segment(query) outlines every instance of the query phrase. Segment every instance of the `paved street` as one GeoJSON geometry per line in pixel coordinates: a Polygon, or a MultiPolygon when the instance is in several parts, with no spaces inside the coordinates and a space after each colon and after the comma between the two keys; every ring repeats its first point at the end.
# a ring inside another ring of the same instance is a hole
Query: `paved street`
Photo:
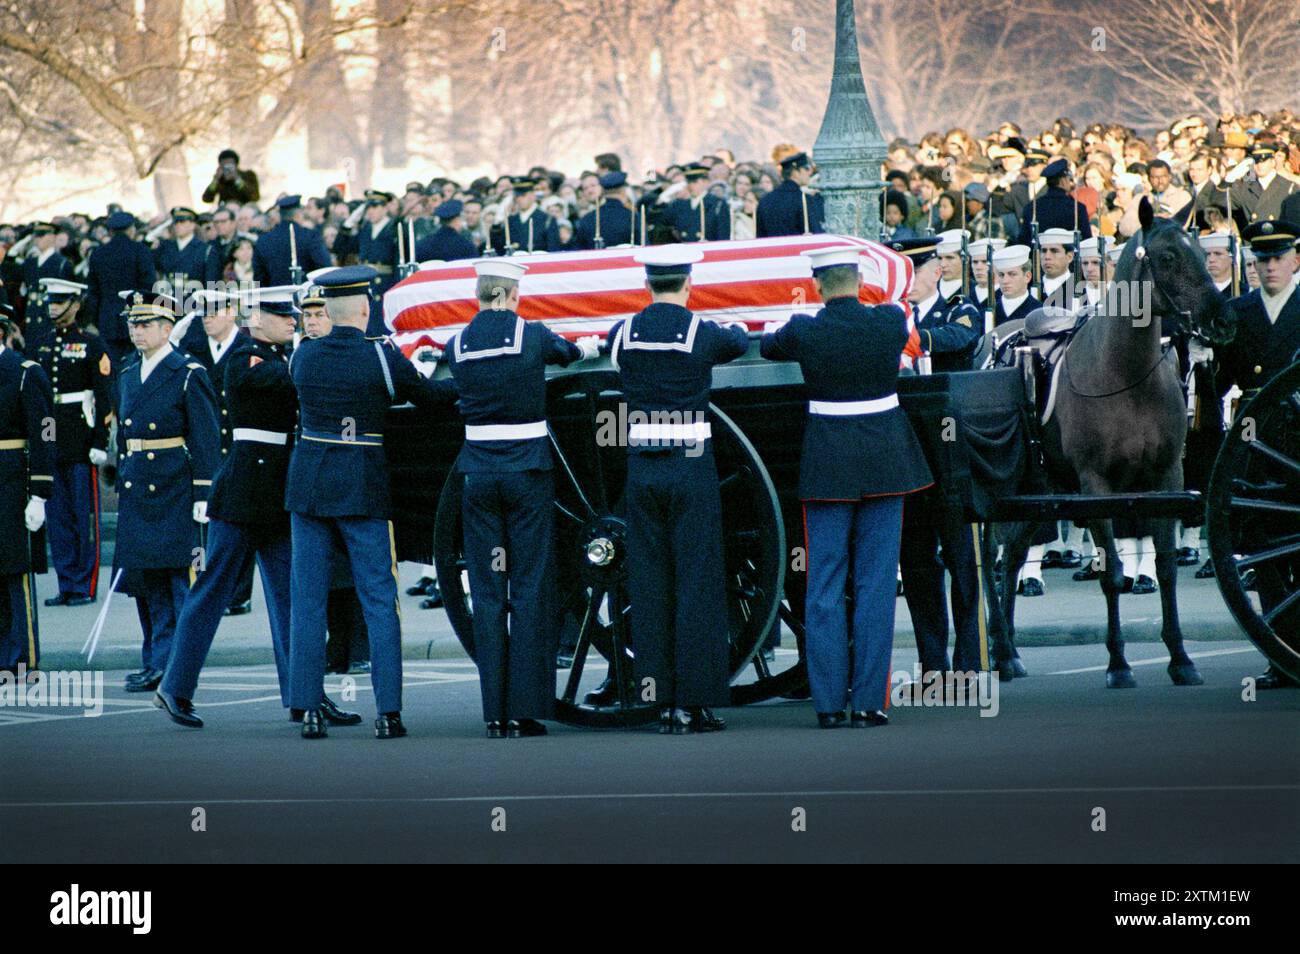
{"type": "MultiPolygon", "coordinates": [[[[104,715],[86,719],[77,710],[1,710],[0,861],[666,860],[1291,861],[1300,835],[1300,692],[1273,692],[1243,702],[1241,679],[1263,668],[1258,652],[1235,635],[1212,586],[1188,584],[1184,604],[1189,633],[1207,633],[1188,644],[1207,681],[1203,687],[1175,689],[1164,674],[1164,647],[1137,640],[1159,608],[1156,596],[1127,599],[1137,690],[1106,691],[1094,590],[1051,573],[1048,598],[1026,601],[1028,678],[1001,689],[994,718],[971,708],[895,708],[887,729],[819,731],[808,703],[777,702],[726,711],[729,731],[713,736],[660,737],[652,730],[598,732],[555,726],[547,739],[491,741],[482,738],[476,671],[458,651],[441,613],[404,607],[407,645],[404,717],[412,736],[383,744],[372,738],[369,678],[330,677],[329,693],[364,713],[366,725],[333,729],[327,741],[304,742],[279,708],[273,666],[216,664],[205,673],[195,702],[208,727],[194,732],[173,725],[144,698],[120,691],[126,662],[105,674],[104,715]],[[206,832],[191,831],[194,808],[206,811],[206,832]],[[1092,831],[1095,808],[1105,811],[1106,831],[1092,831]],[[798,808],[806,812],[806,831],[791,830],[798,808]],[[1094,645],[1071,645],[1084,631],[1094,645]]],[[[47,611],[46,644],[79,649],[94,613],[47,611]]],[[[259,615],[228,621],[217,638],[219,654],[255,656],[259,615]]],[[[104,648],[127,658],[134,635],[132,606],[123,599],[104,648]]],[[[894,666],[910,670],[915,654],[902,632],[894,666]]]]}

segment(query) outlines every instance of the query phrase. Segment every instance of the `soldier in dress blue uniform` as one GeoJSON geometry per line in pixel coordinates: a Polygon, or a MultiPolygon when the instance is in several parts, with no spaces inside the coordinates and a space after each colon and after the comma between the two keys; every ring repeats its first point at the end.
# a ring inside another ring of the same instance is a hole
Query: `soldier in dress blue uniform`
{"type": "Polygon", "coordinates": [[[357,235],[358,263],[372,267],[379,276],[372,289],[371,325],[366,334],[374,336],[386,334],[381,307],[383,294],[398,280],[399,254],[399,228],[404,226],[390,213],[395,197],[391,192],[372,189],[365,192],[366,203],[365,222],[360,228],[357,235]]]}
{"type": "Polygon", "coordinates": [[[175,321],[175,299],[143,288],[133,296],[127,321],[139,356],[119,373],[118,482],[119,503],[115,566],[128,571],[127,586],[135,597],[143,634],[142,670],[127,677],[127,692],[153,692],[158,686],[170,658],[174,632],[194,572],[204,559],[199,526],[207,522],[206,509],[210,487],[220,459],[217,402],[208,374],[201,365],[173,348],[167,338],[175,321]]]}
{"type": "Polygon", "coordinates": [[[597,208],[580,219],[575,228],[573,241],[578,249],[604,248],[631,243],[632,237],[632,213],[622,201],[626,186],[627,175],[620,171],[612,171],[600,176],[599,182],[603,191],[597,208]]]}
{"type": "MultiPolygon", "coordinates": [[[[297,396],[291,379],[287,353],[300,314],[294,303],[297,286],[252,291],[241,299],[250,308],[250,343],[233,354],[224,371],[223,385],[235,440],[214,478],[207,514],[209,520],[205,561],[190,590],[178,622],[171,659],[154,702],[180,725],[197,728],[203,725],[192,704],[198,678],[225,609],[232,602],[246,565],[255,560],[262,576],[282,705],[289,709],[290,607],[291,552],[289,518],[284,506],[286,477],[297,419],[297,396]]],[[[360,715],[344,712],[326,697],[321,709],[332,724],[359,725],[360,715]]],[[[204,293],[210,308],[237,301],[232,296],[212,291],[204,293]]],[[[302,713],[290,711],[291,718],[301,719],[302,713]]]]}
{"type": "Polygon", "coordinates": [[[719,486],[711,442],[708,412],[713,366],[739,358],[748,348],[747,332],[740,322],[724,328],[689,311],[691,265],[704,257],[698,249],[672,245],[649,248],[635,258],[644,265],[651,304],[629,320],[615,323],[608,335],[611,360],[620,373],[628,407],[627,552],[635,678],[643,692],[648,685],[661,708],[660,733],[680,734],[724,730],[725,724],[710,708],[729,704],[730,665],[719,486]]]}
{"type": "Polygon", "coordinates": [[[22,266],[22,291],[26,299],[26,307],[24,319],[24,338],[29,341],[43,333],[48,328],[43,289],[40,280],[47,278],[71,280],[73,276],[73,266],[56,247],[57,228],[51,223],[39,222],[32,227],[33,244],[36,251],[24,258],[22,266]]]}
{"type": "Polygon", "coordinates": [[[1030,289],[1031,274],[1030,261],[1031,250],[1028,246],[1016,244],[995,251],[993,255],[993,266],[998,284],[995,294],[995,328],[1009,321],[1022,320],[1041,305],[1030,289]]]}
{"type": "Polygon", "coordinates": [[[333,327],[327,337],[302,341],[290,366],[299,401],[301,429],[290,460],[284,507],[290,512],[293,551],[291,593],[291,708],[304,710],[302,736],[311,739],[325,737],[324,692],[326,606],[331,566],[326,556],[337,546],[347,552],[368,628],[377,712],[376,737],[384,740],[406,735],[401,719],[401,640],[390,508],[389,475],[382,441],[388,407],[408,401],[427,408],[445,405],[455,396],[451,382],[428,382],[390,341],[365,337],[370,307],[369,288],[377,274],[365,265],[336,268],[317,277],[333,327]]]}
{"type": "Polygon", "coordinates": [[[1071,194],[1074,185],[1068,162],[1064,159],[1057,159],[1046,165],[1043,171],[1043,178],[1047,184],[1045,189],[1028,203],[1021,214],[1021,229],[1016,243],[1024,245],[1031,244],[1034,221],[1039,235],[1048,229],[1057,228],[1067,230],[1071,235],[1077,229],[1083,239],[1091,236],[1088,209],[1071,194]]]}
{"type": "Polygon", "coordinates": [[[418,240],[416,244],[416,258],[417,262],[434,261],[450,261],[477,258],[479,253],[473,242],[459,231],[463,205],[462,201],[453,199],[441,204],[434,209],[434,215],[439,221],[439,228],[433,233],[418,240]]]}
{"type": "Polygon", "coordinates": [[[299,220],[302,210],[300,195],[287,195],[276,201],[282,219],[276,227],[259,238],[254,247],[253,263],[254,279],[260,287],[277,287],[290,284],[295,280],[293,269],[297,265],[303,275],[334,264],[319,232],[299,220]]]}
{"type": "Polygon", "coordinates": [[[815,171],[812,162],[806,153],[800,152],[781,160],[782,184],[760,199],[756,215],[756,238],[824,232],[824,201],[820,194],[808,192],[807,186],[815,171]]]}
{"type": "Polygon", "coordinates": [[[513,179],[514,210],[508,217],[505,233],[508,238],[506,243],[510,249],[521,252],[560,251],[561,245],[556,219],[541,210],[536,201],[537,179],[525,176],[513,179]]]}
{"type": "MultiPolygon", "coordinates": [[[[1300,260],[1300,224],[1281,220],[1262,220],[1251,225],[1241,234],[1254,254],[1261,286],[1231,301],[1237,320],[1237,329],[1233,341],[1222,350],[1217,383],[1221,396],[1234,384],[1243,391],[1243,401],[1293,362],[1300,348],[1300,277],[1296,268],[1300,260]]],[[[1267,561],[1256,567],[1257,588],[1264,613],[1276,607],[1285,596],[1280,575],[1286,572],[1286,561],[1267,561]]],[[[1292,687],[1297,683],[1271,664],[1267,672],[1255,680],[1257,689],[1292,687]]],[[[1300,573],[1293,558],[1291,572],[1300,573]]]]}
{"type": "Polygon", "coordinates": [[[27,354],[39,362],[51,382],[55,401],[56,443],[53,490],[48,507],[48,530],[51,556],[59,586],[58,594],[45,600],[45,606],[90,604],[96,600],[100,554],[98,468],[107,462],[108,420],[111,413],[111,363],[97,336],[86,333],[77,323],[85,285],[71,281],[49,278],[41,280],[52,325],[42,336],[28,342],[27,354]]]}
{"type": "Polygon", "coordinates": [[[709,192],[709,167],[697,162],[684,167],[684,174],[687,185],[688,196],[672,200],[665,210],[663,220],[676,229],[680,241],[686,242],[723,240],[731,238],[731,218],[730,207],[726,200],[709,192]]]}
{"type": "Polygon", "coordinates": [[[540,720],[551,718],[555,692],[554,669],[558,638],[553,593],[555,588],[552,459],[546,421],[546,366],[567,365],[583,356],[594,357],[600,352],[593,338],[575,346],[538,322],[526,322],[518,316],[519,282],[527,267],[502,257],[475,262],[480,312],[447,343],[446,352],[466,426],[466,439],[455,466],[465,477],[462,505],[466,566],[474,599],[475,661],[479,669],[483,712],[489,738],[538,736],[547,733],[540,720]]]}
{"type": "MultiPolygon", "coordinates": [[[[984,669],[988,649],[979,645],[979,578],[976,570],[974,529],[944,505],[943,497],[933,489],[905,498],[899,563],[904,592],[913,623],[922,673],[972,672],[984,669]],[[945,567],[952,579],[951,601],[955,640],[951,665],[948,654],[948,617],[944,575],[945,567]]],[[[969,370],[971,351],[982,331],[982,321],[976,307],[963,297],[959,286],[949,301],[943,301],[938,255],[946,249],[960,252],[960,237],[944,235],[894,242],[890,247],[912,259],[914,270],[911,300],[921,347],[931,357],[934,372],[969,370]]]]}
{"type": "Polygon", "coordinates": [[[196,235],[197,213],[188,207],[178,206],[170,210],[172,238],[161,240],[154,254],[156,271],[162,280],[170,284],[173,295],[183,302],[188,291],[196,286],[201,287],[207,276],[208,245],[196,235]]]}
{"type": "Polygon", "coordinates": [[[44,524],[46,503],[52,494],[54,451],[47,424],[54,414],[50,384],[37,362],[23,358],[5,343],[16,324],[10,305],[0,306],[0,670],[14,671],[21,664],[32,670],[39,666],[39,636],[34,574],[44,571],[44,537],[35,536],[44,524]]]}
{"type": "Polygon", "coordinates": [[[1276,165],[1285,158],[1285,148],[1266,142],[1253,145],[1249,154],[1253,164],[1252,173],[1240,179],[1230,186],[1234,210],[1239,210],[1250,223],[1287,218],[1283,214],[1283,204],[1293,195],[1300,194],[1300,187],[1293,181],[1278,174],[1276,165]]]}
{"type": "Polygon", "coordinates": [[[808,575],[806,657],[814,705],[823,729],[844,725],[846,704],[852,709],[851,726],[887,725],[888,688],[904,496],[934,483],[919,443],[896,395],[901,354],[909,338],[905,313],[896,305],[864,306],[860,301],[860,248],[837,246],[802,253],[810,259],[819,295],[825,304],[815,318],[796,314],[783,327],[762,337],[761,354],[767,359],[799,361],[810,400],[797,490],[804,507],[808,575]],[[846,583],[855,598],[851,626],[845,606],[846,583]]]}
{"type": "Polygon", "coordinates": [[[109,215],[105,223],[110,232],[109,241],[91,252],[87,276],[86,317],[95,326],[115,372],[122,370],[124,359],[134,353],[123,312],[120,296],[123,291],[151,288],[155,279],[155,269],[152,256],[147,246],[127,234],[136,222],[128,212],[119,211],[109,215]]]}

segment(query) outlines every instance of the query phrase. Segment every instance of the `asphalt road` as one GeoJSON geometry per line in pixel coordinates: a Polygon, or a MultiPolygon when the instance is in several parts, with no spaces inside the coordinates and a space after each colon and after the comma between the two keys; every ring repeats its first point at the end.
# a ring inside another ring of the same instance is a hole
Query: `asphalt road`
{"type": "MultiPolygon", "coordinates": [[[[328,740],[304,742],[279,708],[271,666],[215,667],[205,672],[196,701],[208,727],[198,731],[176,727],[144,699],[120,691],[121,672],[107,673],[103,716],[85,719],[77,710],[0,709],[0,859],[7,862],[360,861],[912,861],[1157,862],[1292,861],[1300,838],[1300,691],[1276,691],[1244,702],[1242,678],[1261,669],[1258,653],[1240,640],[1190,643],[1206,682],[1199,688],[1174,688],[1165,676],[1163,647],[1134,644],[1128,653],[1140,685],[1131,691],[1103,689],[1104,653],[1098,645],[1025,648],[1031,676],[1002,689],[993,718],[974,708],[894,708],[891,726],[868,730],[817,730],[809,703],[778,702],[725,711],[730,729],[714,736],[661,737],[652,730],[590,731],[555,725],[545,739],[490,741],[482,737],[476,672],[466,660],[407,661],[405,698],[406,739],[379,743],[368,726],[373,714],[367,677],[357,679],[355,706],[367,719],[361,727],[333,729],[328,740]],[[193,831],[196,807],[205,811],[206,831],[193,831]]],[[[915,654],[899,648],[894,666],[909,669],[915,654]]],[[[332,696],[348,694],[339,677],[329,677],[332,696]]]]}

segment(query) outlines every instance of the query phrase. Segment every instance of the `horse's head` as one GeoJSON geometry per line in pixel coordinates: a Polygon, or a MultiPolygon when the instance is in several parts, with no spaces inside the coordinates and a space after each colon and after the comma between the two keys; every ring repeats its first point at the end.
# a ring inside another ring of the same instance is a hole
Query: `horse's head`
{"type": "Polygon", "coordinates": [[[1221,345],[1232,339],[1233,326],[1229,311],[1206,268],[1204,254],[1197,240],[1172,220],[1155,216],[1148,200],[1143,196],[1139,210],[1140,231],[1129,244],[1133,247],[1129,279],[1154,283],[1149,300],[1156,316],[1174,318],[1183,332],[1194,334],[1208,343],[1221,345]]]}

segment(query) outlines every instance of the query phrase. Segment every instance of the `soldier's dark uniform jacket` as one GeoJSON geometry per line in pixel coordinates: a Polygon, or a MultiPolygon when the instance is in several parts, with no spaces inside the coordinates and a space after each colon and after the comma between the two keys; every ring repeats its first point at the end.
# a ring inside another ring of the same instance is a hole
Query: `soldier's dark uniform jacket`
{"type": "Polygon", "coordinates": [[[220,436],[220,449],[223,456],[229,453],[232,445],[232,424],[225,385],[226,372],[249,350],[252,340],[244,329],[238,328],[234,329],[234,340],[230,342],[218,361],[214,363],[208,338],[200,317],[196,314],[180,341],[179,347],[194,361],[203,366],[216,393],[220,436]]]}
{"type": "Polygon", "coordinates": [[[710,193],[704,193],[699,199],[679,198],[669,202],[663,220],[675,228],[682,241],[725,240],[731,238],[731,222],[730,207],[726,200],[710,193]]]}
{"type": "Polygon", "coordinates": [[[43,263],[37,254],[30,255],[23,261],[23,285],[26,294],[25,331],[28,338],[44,330],[47,319],[43,290],[40,283],[42,278],[55,278],[69,280],[73,279],[73,267],[69,260],[57,250],[52,250],[43,263]]]}
{"type": "Polygon", "coordinates": [[[418,240],[416,244],[416,258],[418,262],[433,261],[451,261],[479,257],[479,252],[473,242],[449,226],[444,225],[433,233],[418,240]]]}
{"type": "MultiPolygon", "coordinates": [[[[47,423],[52,417],[52,397],[49,382],[37,362],[25,359],[11,348],[0,346],[0,575],[44,571],[44,544],[31,550],[31,558],[39,563],[35,568],[29,563],[28,536],[24,523],[24,512],[31,495],[49,500],[52,491],[54,455],[53,441],[48,440],[47,423]]],[[[0,632],[5,621],[0,620],[0,632]]]]}
{"type": "Polygon", "coordinates": [[[298,265],[304,274],[330,266],[333,262],[318,231],[283,220],[276,227],[259,238],[254,247],[253,263],[254,279],[262,287],[280,286],[290,284],[293,251],[290,244],[290,229],[292,225],[298,265]]]}
{"type": "Polygon", "coordinates": [[[426,381],[390,341],[367,337],[358,328],[336,325],[327,337],[302,342],[294,354],[290,369],[300,404],[300,437],[291,456],[285,502],[287,511],[321,517],[358,516],[388,519],[391,498],[383,438],[388,407],[410,401],[418,406],[433,407],[448,403],[454,397],[454,386],[449,381],[426,381]]]}
{"type": "Polygon", "coordinates": [[[205,280],[208,251],[208,244],[193,235],[182,249],[177,239],[166,239],[160,242],[154,256],[157,273],[178,288],[183,288],[186,280],[201,282],[205,280]]]}
{"type": "Polygon", "coordinates": [[[983,332],[983,319],[977,307],[967,299],[958,294],[946,301],[937,295],[933,304],[916,322],[921,347],[932,356],[932,370],[936,372],[969,371],[972,352],[983,332]]]}
{"type": "Polygon", "coordinates": [[[1037,228],[1039,235],[1051,228],[1059,228],[1072,231],[1077,227],[1083,240],[1092,236],[1087,208],[1070,194],[1059,188],[1048,186],[1024,208],[1021,218],[1021,228],[1016,243],[1024,245],[1031,245],[1032,227],[1036,213],[1037,228]]]}
{"type": "Polygon", "coordinates": [[[1234,340],[1216,355],[1220,360],[1216,383],[1222,395],[1235,383],[1244,393],[1260,388],[1274,376],[1292,364],[1300,347],[1300,291],[1294,287],[1275,324],[1270,321],[1264,306],[1261,289],[1255,289],[1231,301],[1237,328],[1234,340]]]}
{"type": "Polygon", "coordinates": [[[1275,173],[1267,188],[1263,187],[1255,176],[1249,176],[1238,181],[1231,186],[1234,210],[1240,209],[1247,222],[1251,223],[1268,220],[1287,219],[1283,212],[1284,202],[1290,197],[1300,193],[1300,185],[1275,173]]]}
{"type": "Polygon", "coordinates": [[[398,228],[404,224],[393,218],[388,218],[376,236],[370,222],[363,222],[357,232],[357,253],[359,263],[373,267],[379,276],[372,290],[372,300],[385,292],[397,281],[398,251],[398,228]]]}
{"type": "Polygon", "coordinates": [[[554,217],[550,216],[534,205],[525,216],[513,212],[508,218],[510,244],[521,251],[559,251],[561,247],[557,223],[554,217]]]}
{"type": "Polygon", "coordinates": [[[1028,294],[1019,305],[1009,314],[1005,311],[1002,292],[999,288],[995,293],[996,302],[995,311],[995,328],[1006,322],[1025,319],[1033,311],[1041,305],[1032,293],[1028,294]]]}
{"type": "Polygon", "coordinates": [[[792,179],[784,179],[780,185],[759,200],[756,216],[756,234],[757,238],[824,232],[824,200],[820,194],[808,194],[792,179]],[[807,211],[807,226],[805,229],[805,199],[807,211]]]}
{"type": "Polygon", "coordinates": [[[905,314],[895,305],[867,306],[848,296],[829,301],[816,316],[796,315],[775,333],[763,335],[761,355],[772,360],[791,360],[800,362],[810,400],[810,412],[802,451],[798,495],[804,501],[856,501],[866,497],[909,493],[929,485],[933,480],[920,446],[903,409],[899,406],[896,390],[899,356],[908,338],[905,314]]]}
{"type": "Polygon", "coordinates": [[[111,356],[115,354],[113,344],[118,346],[116,354],[120,355],[129,350],[129,336],[119,293],[126,290],[150,288],[155,280],[155,269],[150,251],[144,243],[132,240],[123,232],[115,232],[107,243],[92,251],[89,262],[85,312],[96,327],[111,356]]]}
{"type": "Polygon", "coordinates": [[[119,377],[121,419],[118,428],[118,478],[119,510],[115,565],[128,569],[170,569],[191,567],[198,541],[198,526],[192,517],[193,503],[207,500],[220,457],[216,397],[208,375],[201,365],[174,349],[165,355],[142,384],[140,357],[125,366],[119,377]]]}
{"type": "MultiPolygon", "coordinates": [[[[632,212],[617,199],[612,197],[603,199],[599,209],[599,231],[604,247],[631,243],[632,238],[632,212]]],[[[574,231],[574,242],[579,249],[592,249],[596,247],[595,241],[597,234],[597,211],[593,210],[582,217],[577,224],[574,231]]]]}
{"type": "Polygon", "coordinates": [[[53,327],[28,344],[27,355],[39,362],[50,382],[54,395],[54,417],[56,424],[57,463],[87,464],[90,449],[107,450],[108,442],[107,418],[111,409],[110,385],[112,370],[111,363],[98,337],[74,325],[64,331],[53,327]]]}

